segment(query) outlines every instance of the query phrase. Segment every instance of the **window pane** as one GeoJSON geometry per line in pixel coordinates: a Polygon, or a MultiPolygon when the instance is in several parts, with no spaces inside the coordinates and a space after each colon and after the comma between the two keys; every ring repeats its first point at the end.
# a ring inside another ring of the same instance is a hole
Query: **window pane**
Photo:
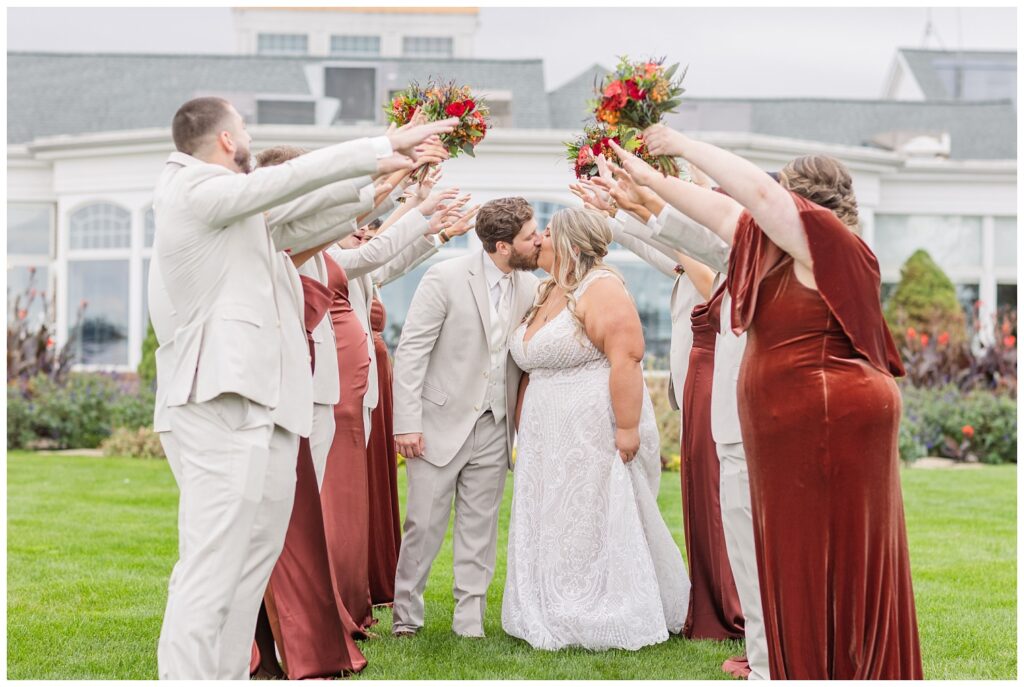
{"type": "Polygon", "coordinates": [[[1017,306],[1017,284],[997,284],[997,308],[1009,307],[1015,310],[1017,306]]]}
{"type": "Polygon", "coordinates": [[[982,261],[981,217],[905,215],[881,215],[876,215],[875,246],[877,256],[883,268],[899,268],[916,249],[925,249],[936,263],[944,270],[956,268],[980,268],[982,261]]]}
{"type": "Polygon", "coordinates": [[[32,204],[10,203],[7,210],[7,225],[8,229],[7,244],[8,254],[26,254],[51,255],[52,217],[51,205],[42,204],[32,204]]]}
{"type": "Polygon", "coordinates": [[[303,34],[283,34],[259,33],[258,38],[258,45],[257,50],[259,54],[296,55],[303,55],[307,53],[307,36],[303,34]]]}
{"type": "Polygon", "coordinates": [[[71,215],[69,232],[70,248],[74,250],[129,248],[131,241],[131,214],[125,209],[111,204],[97,203],[80,208],[71,215]]]}
{"type": "Polygon", "coordinates": [[[378,109],[376,95],[376,70],[372,68],[332,68],[325,68],[325,96],[340,99],[340,107],[336,119],[340,121],[375,120],[378,109]]]}
{"type": "Polygon", "coordinates": [[[376,36],[358,35],[335,35],[331,37],[330,48],[332,55],[362,55],[375,56],[380,54],[380,37],[376,36]]]}
{"type": "Polygon", "coordinates": [[[974,306],[979,298],[979,285],[975,283],[967,284],[955,284],[956,294],[957,298],[961,305],[965,313],[970,318],[974,311],[974,306]]]}
{"type": "Polygon", "coordinates": [[[155,218],[153,208],[148,208],[145,214],[144,221],[144,246],[148,248],[153,246],[155,234],[155,218]]]}
{"type": "Polygon", "coordinates": [[[106,261],[71,261],[68,267],[68,306],[69,330],[75,327],[79,307],[84,301],[86,305],[74,344],[75,363],[96,364],[128,364],[129,288],[129,262],[125,260],[106,261]]]}
{"type": "Polygon", "coordinates": [[[1017,217],[1012,217],[994,217],[995,247],[995,265],[1002,267],[1016,267],[1017,243],[1017,217]]]}
{"type": "Polygon", "coordinates": [[[315,102],[284,100],[258,100],[257,105],[257,114],[256,119],[257,123],[315,125],[315,102]]]}
{"type": "Polygon", "coordinates": [[[451,57],[453,53],[453,39],[449,37],[425,37],[407,36],[403,38],[403,55],[408,56],[433,57],[451,57]]]}
{"type": "Polygon", "coordinates": [[[25,316],[31,319],[34,326],[45,313],[45,303],[52,298],[49,292],[48,271],[48,266],[15,266],[7,269],[7,298],[8,316],[12,318],[17,317],[17,311],[21,310],[25,311],[25,316]]]}

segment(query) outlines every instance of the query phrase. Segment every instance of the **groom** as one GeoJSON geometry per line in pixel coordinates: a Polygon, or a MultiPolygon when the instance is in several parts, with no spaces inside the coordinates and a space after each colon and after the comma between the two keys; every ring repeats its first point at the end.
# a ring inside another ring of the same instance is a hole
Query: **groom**
{"type": "Polygon", "coordinates": [[[509,355],[507,340],[533,302],[539,280],[529,272],[536,268],[541,242],[531,206],[521,197],[494,199],[481,207],[476,220],[476,231],[484,250],[439,263],[427,270],[412,300],[395,355],[394,368],[394,426],[396,449],[405,457],[408,478],[407,511],[395,582],[393,633],[398,636],[413,636],[424,623],[423,594],[429,572],[446,534],[453,497],[455,501],[454,548],[454,633],[470,637],[484,637],[483,624],[487,589],[494,574],[498,517],[515,429],[514,416],[521,372],[509,355]]]}

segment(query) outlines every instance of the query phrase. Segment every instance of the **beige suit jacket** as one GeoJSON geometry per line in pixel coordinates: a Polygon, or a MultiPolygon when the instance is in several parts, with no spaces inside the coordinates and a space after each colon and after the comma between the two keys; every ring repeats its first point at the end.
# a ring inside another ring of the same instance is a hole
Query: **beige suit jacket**
{"type": "MultiPolygon", "coordinates": [[[[483,411],[491,366],[490,349],[490,297],[483,270],[483,259],[487,259],[480,251],[437,263],[426,272],[414,296],[406,318],[394,362],[394,434],[423,433],[425,445],[424,460],[438,467],[448,464],[462,446],[483,411]]],[[[514,271],[512,279],[512,307],[508,335],[513,331],[532,304],[536,295],[538,280],[532,273],[514,271]]],[[[514,413],[522,371],[509,354],[506,360],[505,388],[507,411],[505,420],[508,457],[511,470],[511,450],[515,432],[514,413]]]]}

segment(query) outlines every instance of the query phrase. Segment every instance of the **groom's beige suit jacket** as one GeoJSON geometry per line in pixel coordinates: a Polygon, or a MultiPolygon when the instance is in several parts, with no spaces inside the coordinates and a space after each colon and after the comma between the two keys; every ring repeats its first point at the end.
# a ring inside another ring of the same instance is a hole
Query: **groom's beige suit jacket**
{"type": "MultiPolygon", "coordinates": [[[[478,250],[467,255],[440,262],[429,269],[419,284],[404,324],[394,363],[394,434],[423,433],[425,445],[424,460],[438,467],[446,466],[461,448],[481,414],[487,393],[491,366],[489,333],[491,316],[490,295],[483,271],[483,260],[488,258],[478,250]]],[[[539,280],[530,273],[515,270],[512,274],[512,305],[505,340],[518,325],[533,303],[539,280]]],[[[511,470],[511,450],[515,432],[514,415],[521,372],[509,353],[505,366],[506,434],[509,465],[511,470]]]]}

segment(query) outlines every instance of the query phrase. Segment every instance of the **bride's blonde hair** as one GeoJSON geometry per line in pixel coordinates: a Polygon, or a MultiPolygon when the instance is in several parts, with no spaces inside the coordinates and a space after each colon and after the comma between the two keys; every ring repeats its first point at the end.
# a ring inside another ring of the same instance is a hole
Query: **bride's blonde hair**
{"type": "Polygon", "coordinates": [[[527,326],[531,323],[542,305],[556,286],[562,288],[567,298],[567,308],[579,331],[584,329],[583,321],[576,312],[576,298],[574,292],[586,277],[594,270],[603,270],[613,274],[624,283],[622,275],[615,269],[602,262],[614,237],[604,215],[596,211],[588,209],[566,208],[553,213],[550,224],[552,245],[554,253],[553,274],[541,284],[534,304],[523,319],[527,326]]]}

